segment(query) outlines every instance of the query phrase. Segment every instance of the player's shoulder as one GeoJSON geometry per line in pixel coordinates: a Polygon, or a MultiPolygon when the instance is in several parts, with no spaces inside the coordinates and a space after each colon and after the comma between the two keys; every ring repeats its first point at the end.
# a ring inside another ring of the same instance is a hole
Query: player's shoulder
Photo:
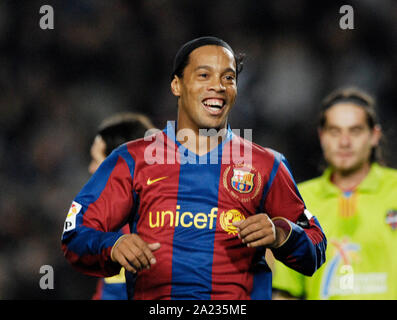
{"type": "Polygon", "coordinates": [[[310,191],[314,192],[319,189],[322,183],[323,183],[324,178],[323,176],[319,176],[299,183],[298,182],[298,187],[300,191],[310,191]]]}
{"type": "Polygon", "coordinates": [[[380,177],[380,178],[384,184],[397,186],[397,169],[391,168],[392,167],[383,166],[376,164],[374,165],[375,169],[380,177]]]}
{"type": "Polygon", "coordinates": [[[154,143],[160,143],[158,142],[164,143],[165,137],[164,132],[160,130],[156,129],[155,129],[144,137],[129,141],[125,143],[119,147],[119,148],[121,152],[123,147],[131,153],[138,153],[145,149],[148,146],[154,143]]]}
{"type": "Polygon", "coordinates": [[[280,162],[285,160],[285,158],[283,154],[271,148],[262,146],[254,142],[237,135],[234,135],[234,139],[238,139],[236,140],[238,146],[239,144],[240,148],[246,148],[252,152],[252,155],[254,159],[260,159],[261,161],[266,160],[273,162],[276,158],[276,161],[280,162]]]}
{"type": "Polygon", "coordinates": [[[164,139],[164,135],[162,131],[156,131],[151,134],[144,137],[129,141],[122,144],[116,148],[112,151],[111,156],[116,158],[120,157],[124,159],[124,160],[128,162],[132,162],[136,161],[142,157],[144,157],[146,146],[147,148],[150,144],[157,143],[161,140],[163,145],[164,139]]]}
{"type": "Polygon", "coordinates": [[[378,170],[384,174],[393,179],[397,179],[397,169],[385,166],[377,165],[378,170]]]}
{"type": "Polygon", "coordinates": [[[280,161],[285,160],[285,155],[280,152],[276,150],[269,147],[265,147],[260,145],[253,142],[252,141],[252,146],[253,154],[263,157],[267,159],[277,159],[277,161],[280,161]]]}

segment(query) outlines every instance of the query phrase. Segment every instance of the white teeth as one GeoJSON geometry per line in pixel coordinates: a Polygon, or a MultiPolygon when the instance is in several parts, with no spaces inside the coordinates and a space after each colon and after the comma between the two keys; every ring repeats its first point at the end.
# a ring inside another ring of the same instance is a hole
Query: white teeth
{"type": "Polygon", "coordinates": [[[222,107],[223,105],[223,101],[219,99],[208,99],[203,102],[206,106],[215,107],[222,107]]]}
{"type": "Polygon", "coordinates": [[[220,109],[216,107],[210,107],[208,108],[212,111],[217,111],[220,109]]]}

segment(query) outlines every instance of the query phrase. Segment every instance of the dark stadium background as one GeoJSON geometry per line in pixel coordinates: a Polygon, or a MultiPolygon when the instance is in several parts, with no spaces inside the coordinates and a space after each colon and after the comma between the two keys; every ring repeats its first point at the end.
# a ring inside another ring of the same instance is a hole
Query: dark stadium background
{"type": "Polygon", "coordinates": [[[135,0],[131,1],[111,0],[0,1],[0,299],[90,299],[97,280],[75,272],[64,259],[59,245],[64,220],[72,200],[88,178],[89,148],[97,126],[102,119],[116,112],[131,110],[145,113],[151,117],[156,126],[163,128],[167,119],[176,119],[176,101],[169,89],[172,60],[179,46],[192,38],[204,35],[215,35],[229,42],[235,51],[246,53],[244,70],[239,79],[239,95],[230,120],[232,128],[252,128],[254,142],[273,148],[285,154],[290,163],[297,182],[317,176],[321,155],[316,135],[315,120],[320,100],[331,90],[343,85],[357,85],[377,96],[383,129],[388,137],[386,159],[391,167],[397,167],[397,78],[397,2],[393,0],[328,1],[280,0],[275,1],[227,0],[135,0]],[[50,4],[55,11],[55,30],[40,30],[40,6],[50,4]],[[339,29],[340,8],[345,3],[354,7],[354,30],[339,29]],[[39,286],[41,265],[52,265],[55,275],[54,290],[42,290],[39,286]]]}

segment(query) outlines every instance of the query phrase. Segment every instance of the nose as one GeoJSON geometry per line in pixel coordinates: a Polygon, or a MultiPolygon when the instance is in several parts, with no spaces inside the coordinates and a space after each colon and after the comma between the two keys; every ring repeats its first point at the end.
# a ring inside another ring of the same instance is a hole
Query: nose
{"type": "Polygon", "coordinates": [[[212,77],[211,81],[209,85],[208,90],[213,90],[217,92],[222,92],[226,90],[226,89],[223,83],[222,82],[222,78],[217,76],[218,77],[212,77]]]}
{"type": "Polygon", "coordinates": [[[340,136],[339,143],[341,147],[346,147],[350,146],[351,142],[351,136],[350,138],[349,134],[343,134],[340,136]]]}

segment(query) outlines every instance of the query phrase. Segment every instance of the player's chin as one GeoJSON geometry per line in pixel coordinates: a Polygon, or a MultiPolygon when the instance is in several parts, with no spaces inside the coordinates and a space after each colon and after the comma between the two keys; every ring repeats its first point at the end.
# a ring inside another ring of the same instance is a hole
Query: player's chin
{"type": "Polygon", "coordinates": [[[206,123],[203,123],[201,127],[201,129],[204,129],[209,130],[214,129],[217,131],[218,131],[225,128],[226,126],[226,121],[219,121],[209,120],[211,121],[206,121],[206,123]]]}
{"type": "Polygon", "coordinates": [[[227,114],[226,112],[221,115],[217,116],[212,116],[212,115],[207,117],[205,123],[205,127],[209,129],[214,129],[218,130],[223,129],[225,128],[227,123],[228,113],[227,114]]]}
{"type": "Polygon", "coordinates": [[[349,174],[355,171],[356,171],[359,166],[357,164],[353,163],[342,162],[335,165],[335,166],[338,170],[339,171],[343,174],[349,174]]]}

